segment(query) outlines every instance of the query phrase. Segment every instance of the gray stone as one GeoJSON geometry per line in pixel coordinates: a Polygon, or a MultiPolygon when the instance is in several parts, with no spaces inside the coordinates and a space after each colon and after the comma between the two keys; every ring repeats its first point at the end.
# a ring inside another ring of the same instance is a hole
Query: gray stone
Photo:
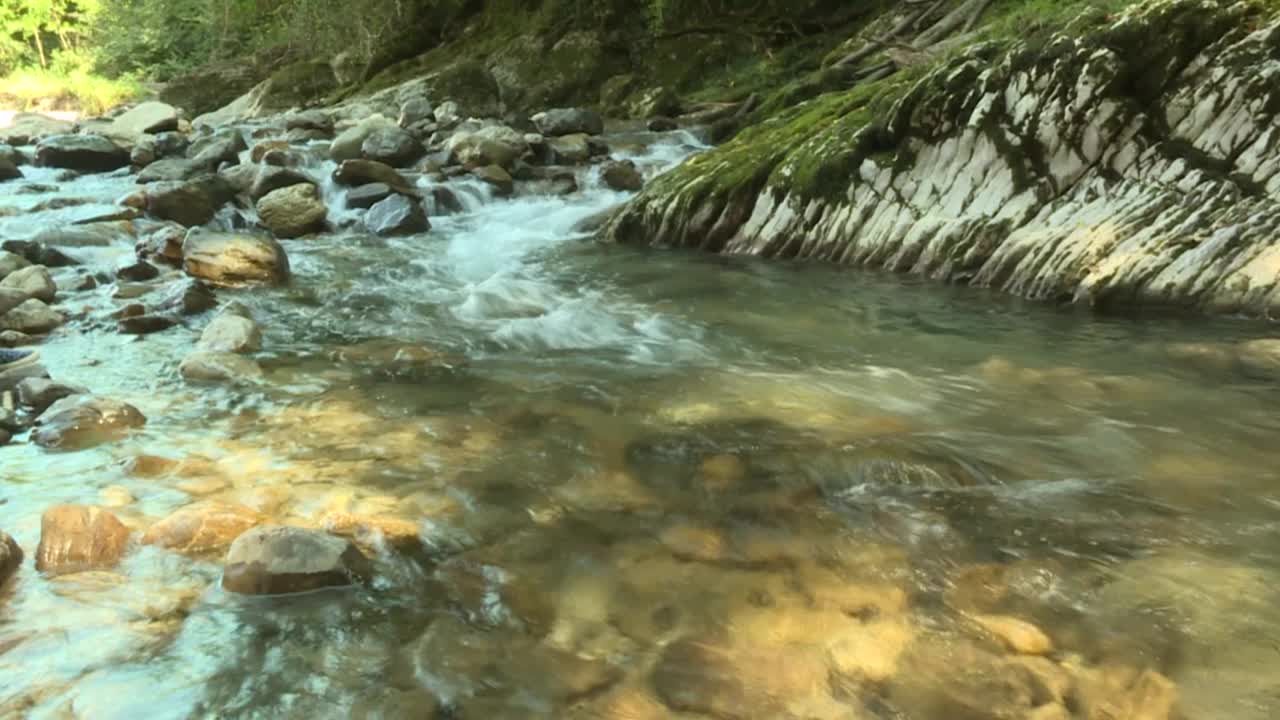
{"type": "Polygon", "coordinates": [[[0,251],[0,280],[2,280],[12,273],[18,270],[29,266],[31,263],[21,256],[7,251],[0,251]]]}
{"type": "Polygon", "coordinates": [[[157,154],[162,158],[181,156],[185,154],[190,144],[188,137],[180,132],[162,132],[155,135],[153,140],[157,154]]]}
{"type": "Polygon", "coordinates": [[[469,167],[496,165],[505,168],[510,168],[528,151],[528,145],[523,134],[506,126],[494,125],[470,131],[460,130],[448,142],[447,149],[453,162],[469,167]]]}
{"type": "Polygon", "coordinates": [[[127,282],[145,282],[159,277],[160,273],[159,269],[144,260],[133,259],[128,261],[120,266],[116,270],[116,277],[127,282]]]}
{"type": "Polygon", "coordinates": [[[631,160],[627,160],[607,162],[602,171],[602,178],[607,186],[616,191],[637,192],[643,188],[644,180],[642,175],[631,160]]]}
{"type": "Polygon", "coordinates": [[[122,148],[106,137],[98,135],[73,135],[67,134],[52,136],[44,139],[36,146],[36,163],[42,166],[69,169],[84,172],[105,172],[129,166],[130,161],[129,152],[122,148]]]}
{"type": "Polygon", "coordinates": [[[301,184],[315,185],[315,181],[308,175],[300,171],[289,168],[267,165],[260,165],[258,169],[252,186],[249,192],[250,199],[256,203],[269,194],[277,190],[301,184]]]}
{"type": "Polygon", "coordinates": [[[177,130],[179,122],[178,111],[174,107],[164,103],[154,101],[141,103],[112,120],[112,127],[114,134],[131,135],[151,134],[177,130]]]}
{"type": "Polygon", "coordinates": [[[350,541],[316,530],[282,526],[259,526],[240,535],[233,543],[227,555],[222,582],[223,589],[234,593],[261,595],[287,594],[353,585],[370,577],[373,571],[368,560],[350,541]]]}
{"type": "Polygon", "coordinates": [[[378,128],[368,135],[361,146],[361,155],[365,159],[384,163],[393,167],[407,167],[425,154],[425,148],[415,137],[405,130],[398,128],[378,128]]]}
{"type": "Polygon", "coordinates": [[[355,187],[375,183],[381,183],[402,194],[416,194],[414,187],[406,178],[393,168],[383,163],[373,161],[356,159],[345,161],[334,171],[333,178],[338,184],[355,187]]]}
{"type": "Polygon", "coordinates": [[[44,335],[63,325],[66,319],[56,311],[48,307],[45,303],[38,299],[33,298],[27,300],[0,317],[0,331],[14,331],[29,335],[44,335]]]}
{"type": "Polygon", "coordinates": [[[285,128],[289,131],[298,130],[313,131],[331,134],[334,128],[333,119],[325,112],[318,110],[310,110],[288,114],[285,119],[285,128]]]}
{"type": "Polygon", "coordinates": [[[416,234],[428,231],[430,227],[425,211],[419,201],[399,194],[395,194],[373,205],[365,215],[365,224],[369,231],[382,236],[392,236],[416,234]]]}
{"type": "Polygon", "coordinates": [[[165,181],[177,181],[190,179],[207,172],[209,168],[203,163],[191,159],[176,157],[172,157],[157,160],[151,163],[138,173],[136,180],[139,184],[146,184],[165,181]]]}
{"type": "Polygon", "coordinates": [[[398,125],[406,129],[425,121],[434,121],[432,104],[426,98],[417,97],[408,100],[401,104],[398,125]]]}
{"type": "Polygon", "coordinates": [[[351,190],[346,196],[346,206],[353,208],[366,209],[392,195],[394,191],[387,185],[383,183],[371,183],[366,185],[362,185],[351,190]]]}
{"type": "Polygon", "coordinates": [[[88,388],[56,382],[47,378],[28,378],[20,383],[17,388],[19,401],[23,406],[31,409],[34,414],[39,415],[43,413],[55,403],[65,398],[75,395],[88,394],[88,388]]]}
{"type": "Polygon", "coordinates": [[[252,319],[233,314],[222,313],[216,316],[204,330],[196,348],[206,352],[243,354],[255,352],[261,349],[262,340],[260,327],[252,319]]]}
{"type": "Polygon", "coordinates": [[[81,450],[120,439],[136,428],[142,427],[146,422],[145,416],[133,406],[116,400],[88,395],[72,395],[56,402],[37,418],[32,440],[42,447],[63,450],[81,450]]]}
{"type": "Polygon", "coordinates": [[[601,135],[604,131],[604,125],[603,120],[599,114],[589,109],[569,108],[547,110],[536,115],[531,118],[540,133],[549,137],[555,137],[579,133],[584,133],[590,135],[601,135]]]}
{"type": "Polygon", "coordinates": [[[154,183],[148,186],[146,192],[146,210],[153,217],[174,222],[189,227],[207,224],[213,219],[219,209],[233,198],[232,190],[227,183],[218,176],[206,175],[192,180],[154,183]]]}
{"type": "MultiPolygon", "coordinates": [[[[42,265],[49,268],[74,266],[80,264],[76,260],[56,249],[48,246],[43,240],[30,240],[20,241],[4,241],[0,246],[4,251],[18,255],[33,264],[42,265]]],[[[87,228],[81,227],[76,229],[76,232],[83,232],[87,228]]],[[[37,234],[37,238],[41,238],[43,234],[37,234]]]]}
{"type": "Polygon", "coordinates": [[[511,174],[501,167],[496,165],[487,165],[489,166],[478,167],[471,171],[473,175],[492,187],[498,196],[508,196],[512,194],[514,186],[514,182],[511,174]]]}
{"type": "Polygon", "coordinates": [[[147,335],[166,331],[179,323],[172,317],[165,315],[145,314],[136,316],[122,318],[118,323],[118,330],[121,334],[132,335],[147,335]]]}
{"type": "Polygon", "coordinates": [[[16,163],[9,156],[0,156],[0,182],[2,182],[19,179],[23,178],[23,173],[18,168],[16,163]]]}
{"type": "Polygon", "coordinates": [[[337,162],[360,158],[364,142],[376,131],[382,129],[398,129],[397,125],[392,121],[381,115],[372,115],[338,135],[331,144],[329,153],[331,159],[337,162]]]}
{"type": "Polygon", "coordinates": [[[206,137],[194,140],[187,149],[187,156],[195,161],[206,171],[213,171],[218,169],[223,163],[238,164],[240,153],[248,149],[243,137],[236,129],[224,129],[206,137]]]}
{"type": "Polygon", "coordinates": [[[2,316],[26,302],[30,297],[28,293],[22,290],[11,288],[0,287],[0,316],[2,316]]]}
{"type": "MultiPolygon", "coordinates": [[[[5,532],[0,531],[0,587],[18,570],[21,565],[24,557],[23,552],[14,539],[5,532]]],[[[0,430],[0,447],[9,441],[7,434],[0,430]]]]}
{"type": "Polygon", "coordinates": [[[0,128],[0,142],[10,145],[17,146],[35,144],[48,137],[72,133],[75,129],[75,122],[55,119],[36,113],[17,113],[12,119],[8,127],[0,128]]]}
{"type": "Polygon", "coordinates": [[[284,249],[270,237],[240,233],[223,233],[194,229],[188,233],[183,244],[184,269],[190,275],[216,285],[231,287],[266,284],[272,285],[285,283],[289,276],[289,263],[284,249]]]}
{"type": "Polygon", "coordinates": [[[218,301],[213,289],[196,279],[184,279],[175,283],[166,290],[162,298],[157,304],[157,309],[161,312],[176,313],[180,315],[196,315],[212,309],[217,306],[218,301]]]}
{"type": "Polygon", "coordinates": [[[187,356],[180,365],[179,370],[183,378],[189,382],[246,385],[256,384],[263,379],[263,372],[260,366],[253,360],[234,353],[196,351],[187,356]]]}
{"type": "Polygon", "coordinates": [[[279,189],[268,193],[257,202],[257,211],[262,224],[278,237],[284,239],[295,238],[321,230],[326,226],[327,210],[314,184],[302,183],[279,189]]]}
{"type": "Polygon", "coordinates": [[[567,165],[579,165],[587,163],[590,159],[592,154],[588,136],[584,134],[573,134],[549,139],[546,143],[549,154],[549,160],[552,164],[567,165]]]}

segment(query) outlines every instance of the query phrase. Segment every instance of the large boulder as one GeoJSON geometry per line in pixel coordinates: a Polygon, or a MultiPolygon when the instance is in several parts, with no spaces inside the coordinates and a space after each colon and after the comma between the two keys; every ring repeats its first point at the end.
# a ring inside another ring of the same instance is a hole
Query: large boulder
{"type": "Polygon", "coordinates": [[[177,109],[170,105],[160,102],[151,101],[141,103],[112,120],[112,134],[120,136],[151,134],[177,130],[179,123],[179,115],[177,109]]]}
{"type": "Polygon", "coordinates": [[[35,565],[37,570],[50,576],[62,575],[92,570],[108,569],[117,565],[126,551],[130,532],[111,512],[98,507],[75,505],[59,505],[46,510],[41,521],[41,537],[37,548],[35,565]]]}
{"type": "Polygon", "coordinates": [[[146,184],[165,181],[177,181],[190,179],[209,171],[210,167],[206,163],[192,159],[177,157],[172,157],[157,160],[151,163],[138,173],[135,181],[140,184],[146,184]]]}
{"type": "Polygon", "coordinates": [[[333,177],[334,181],[342,185],[356,187],[376,183],[381,183],[402,194],[416,194],[414,187],[406,178],[393,168],[384,163],[368,160],[354,159],[342,162],[334,172],[333,177]]]}
{"type": "Polygon", "coordinates": [[[0,287],[0,317],[4,315],[28,301],[30,297],[26,292],[15,289],[0,287]]]}
{"type": "Polygon", "coordinates": [[[14,331],[28,335],[41,335],[51,332],[65,323],[65,318],[59,313],[51,308],[39,299],[31,298],[23,302],[0,317],[0,331],[14,331]]]}
{"type": "Polygon", "coordinates": [[[18,113],[12,119],[11,123],[6,127],[0,128],[0,143],[17,146],[35,144],[48,137],[73,133],[75,129],[75,123],[70,121],[57,119],[36,113],[18,113]]]}
{"type": "Polygon", "coordinates": [[[141,540],[142,544],[156,546],[187,554],[202,554],[225,549],[242,534],[265,521],[265,517],[250,508],[211,501],[197,503],[179,510],[158,522],[146,531],[141,540]]]}
{"type": "Polygon", "coordinates": [[[23,552],[14,539],[4,532],[0,530],[0,587],[17,571],[21,565],[23,558],[23,552]]]}
{"type": "Polygon", "coordinates": [[[205,175],[198,178],[186,181],[158,182],[148,185],[146,192],[146,209],[149,214],[158,219],[175,222],[188,227],[203,225],[213,220],[218,210],[233,198],[233,193],[226,181],[215,175],[205,175]]]}
{"type": "Polygon", "coordinates": [[[2,250],[0,250],[0,280],[2,280],[14,272],[31,265],[27,259],[18,254],[2,250]]]}
{"type": "Polygon", "coordinates": [[[627,160],[613,161],[605,165],[602,171],[602,178],[607,186],[616,191],[637,192],[643,188],[644,184],[643,176],[632,161],[627,160]]]}
{"type": "Polygon", "coordinates": [[[267,195],[277,190],[301,184],[314,184],[314,180],[305,173],[293,169],[270,165],[262,165],[258,168],[249,191],[249,197],[256,203],[267,195]]]}
{"type": "Polygon", "coordinates": [[[56,402],[37,418],[33,441],[42,447],[61,450],[81,450],[119,439],[135,429],[144,426],[147,419],[138,409],[124,402],[88,395],[72,395],[56,402]]]}
{"type": "Polygon", "coordinates": [[[604,123],[602,117],[594,111],[588,109],[574,108],[560,108],[545,111],[534,115],[531,119],[541,134],[552,137],[581,133],[592,135],[599,135],[604,133],[604,123]]]}
{"type": "Polygon", "coordinates": [[[506,169],[512,168],[517,160],[523,156],[528,149],[527,141],[523,134],[509,127],[498,125],[494,125],[471,131],[460,131],[450,138],[447,147],[450,158],[457,163],[470,167],[497,165],[506,169]]]}
{"type": "Polygon", "coordinates": [[[425,210],[417,199],[398,194],[394,194],[373,205],[365,215],[365,224],[370,232],[382,236],[397,236],[421,233],[428,231],[430,226],[425,210]]]}
{"type": "Polygon", "coordinates": [[[187,235],[183,243],[183,266],[188,275],[218,286],[235,287],[254,285],[273,285],[285,283],[289,276],[289,265],[286,253],[279,243],[270,237],[241,233],[212,232],[193,228],[187,235]]]}
{"type": "Polygon", "coordinates": [[[591,159],[592,152],[588,134],[577,133],[549,139],[546,145],[550,155],[549,159],[551,163],[561,165],[576,165],[585,164],[591,159]]]}
{"type": "Polygon", "coordinates": [[[48,378],[28,378],[19,383],[17,390],[20,404],[38,415],[43,413],[56,402],[75,395],[87,394],[88,390],[83,387],[56,382],[48,378]]]}
{"type": "Polygon", "coordinates": [[[155,307],[161,312],[175,313],[179,315],[196,315],[215,308],[219,302],[212,288],[197,279],[186,278],[171,285],[163,294],[155,307]]]}
{"type": "Polygon", "coordinates": [[[262,224],[278,237],[286,239],[299,237],[323,229],[327,218],[327,209],[315,185],[310,183],[302,183],[272,191],[261,198],[257,203],[257,211],[262,224]]]}
{"type": "Polygon", "coordinates": [[[321,110],[307,110],[289,114],[285,118],[285,129],[291,131],[298,130],[329,134],[333,133],[334,123],[332,116],[321,110]]]}
{"type": "Polygon", "coordinates": [[[30,265],[8,274],[0,283],[0,289],[8,289],[24,293],[30,298],[34,298],[50,304],[56,299],[57,287],[48,269],[40,265],[30,265]]]}
{"type": "Polygon", "coordinates": [[[252,360],[230,352],[197,351],[188,355],[180,365],[179,372],[186,381],[196,383],[209,383],[239,385],[254,385],[263,379],[263,372],[260,366],[252,360]]]}
{"type": "Polygon", "coordinates": [[[239,163],[240,153],[248,149],[247,144],[240,132],[233,128],[227,128],[191,142],[187,150],[187,156],[207,171],[217,170],[224,163],[234,165],[239,163]]]}
{"type": "Polygon", "coordinates": [[[388,185],[379,182],[358,186],[346,194],[346,205],[351,208],[367,209],[395,193],[388,185]]]}
{"type": "Polygon", "coordinates": [[[80,135],[66,134],[48,137],[41,141],[36,147],[36,162],[42,166],[69,169],[84,172],[104,172],[126,167],[130,164],[130,153],[106,137],[99,135],[85,134],[80,135]]]}
{"type": "Polygon", "coordinates": [[[260,327],[251,319],[232,314],[220,314],[205,328],[198,343],[198,349],[210,352],[233,353],[251,353],[261,349],[262,340],[260,327]]]}
{"type": "Polygon", "coordinates": [[[222,584],[225,590],[236,593],[262,595],[289,594],[352,585],[372,575],[369,561],[350,541],[321,531],[285,526],[259,526],[242,534],[234,541],[227,555],[222,584]]]}
{"type": "Polygon", "coordinates": [[[370,133],[361,145],[361,154],[364,159],[381,162],[394,167],[405,167],[417,160],[425,153],[425,147],[415,137],[405,130],[397,128],[379,128],[370,133]]]}
{"type": "Polygon", "coordinates": [[[387,129],[399,129],[398,124],[382,115],[375,114],[366,118],[354,126],[344,131],[335,138],[331,144],[329,153],[332,160],[339,162],[346,160],[356,159],[361,157],[365,141],[378,130],[387,129]]]}

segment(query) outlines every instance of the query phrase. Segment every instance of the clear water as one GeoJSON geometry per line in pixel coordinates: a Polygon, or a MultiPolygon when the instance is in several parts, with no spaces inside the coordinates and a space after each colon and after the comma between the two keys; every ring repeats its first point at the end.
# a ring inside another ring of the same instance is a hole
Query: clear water
{"type": "MultiPolygon", "coordinates": [[[[116,335],[102,318],[115,304],[109,286],[62,301],[84,317],[41,347],[53,376],[138,405],[150,423],[131,439],[89,451],[53,455],[21,442],[0,450],[0,525],[28,551],[28,564],[0,592],[0,718],[589,717],[910,718],[948,720],[960,711],[920,699],[954,681],[927,669],[962,649],[1005,661],[1004,651],[971,622],[977,612],[1031,621],[1054,639],[1054,664],[1116,675],[1153,669],[1174,680],[1186,718],[1280,717],[1280,489],[1276,384],[1231,372],[1209,372],[1169,354],[1174,343],[1234,343],[1268,333],[1255,323],[1162,317],[1106,317],[849,269],[596,245],[571,232],[575,222],[624,199],[585,175],[580,196],[493,201],[467,186],[468,213],[436,219],[429,235],[385,241],[347,232],[287,242],[296,278],[288,289],[220,293],[250,305],[264,328],[266,386],[249,391],[186,387],[175,371],[204,321],[141,339],[116,335]],[[58,502],[105,503],[138,531],[195,499],[246,503],[281,522],[312,524],[330,509],[414,523],[422,545],[406,549],[369,539],[379,576],[367,587],[291,598],[247,599],[220,591],[220,562],[136,546],[119,569],[45,580],[31,568],[42,510],[58,502]],[[430,348],[449,362],[422,366],[389,361],[390,351],[335,352],[365,342],[430,348]],[[164,477],[136,477],[125,464],[140,454],[195,461],[164,477]],[[717,662],[674,652],[683,642],[707,649],[717,662]],[[683,691],[685,715],[660,704],[683,691]]],[[[133,186],[119,175],[66,182],[58,195],[98,199],[97,205],[0,218],[0,234],[14,238],[103,209],[133,186]]],[[[662,138],[638,158],[653,175],[698,148],[691,137],[662,138]]],[[[103,265],[132,252],[124,246],[74,252],[103,265]]],[[[9,196],[2,204],[26,209],[49,195],[9,196]]]]}

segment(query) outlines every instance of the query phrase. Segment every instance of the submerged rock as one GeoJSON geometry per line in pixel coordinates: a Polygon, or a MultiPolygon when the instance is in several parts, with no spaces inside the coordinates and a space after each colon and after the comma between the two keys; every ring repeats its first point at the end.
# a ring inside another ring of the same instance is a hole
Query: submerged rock
{"type": "Polygon", "coordinates": [[[143,545],[153,545],[187,554],[201,554],[225,549],[233,543],[241,534],[266,521],[263,515],[247,507],[209,501],[194,504],[179,510],[158,522],[146,531],[141,540],[143,545]]]}
{"type": "Polygon", "coordinates": [[[617,191],[634,192],[640,191],[644,185],[643,176],[632,161],[628,160],[609,162],[602,171],[602,178],[607,186],[617,191]]]}
{"type": "Polygon", "coordinates": [[[179,370],[183,378],[190,382],[223,383],[238,385],[255,384],[263,379],[263,371],[255,361],[234,353],[226,352],[196,351],[187,356],[180,365],[179,370]]]}
{"type": "Polygon", "coordinates": [[[42,447],[59,450],[81,450],[120,439],[133,430],[146,424],[146,418],[138,409],[124,402],[88,395],[72,395],[56,402],[37,418],[35,431],[32,436],[33,441],[42,447]]]}
{"type": "Polygon", "coordinates": [[[0,531],[0,587],[17,571],[21,565],[24,556],[22,550],[15,540],[4,531],[0,531]]]}
{"type": "Polygon", "coordinates": [[[104,172],[127,167],[130,163],[130,155],[128,151],[120,147],[105,136],[88,134],[80,135],[63,134],[45,138],[36,146],[36,163],[42,166],[69,169],[84,172],[104,172]]]}
{"type": "Polygon", "coordinates": [[[203,332],[198,344],[198,349],[209,352],[232,353],[241,354],[255,352],[261,349],[261,331],[257,324],[251,319],[231,314],[221,314],[213,319],[203,332]]]}
{"type": "Polygon", "coordinates": [[[42,517],[40,541],[36,553],[36,570],[51,576],[63,575],[91,570],[108,569],[117,565],[127,549],[130,531],[110,512],[97,507],[76,505],[60,505],[48,509],[42,517]]]}
{"type": "Polygon", "coordinates": [[[269,237],[239,233],[223,233],[194,229],[187,234],[183,244],[183,267],[189,275],[219,286],[236,287],[262,284],[273,285],[285,283],[289,276],[289,265],[286,253],[279,243],[269,237]]]}
{"type": "Polygon", "coordinates": [[[365,217],[365,224],[369,231],[382,236],[396,236],[427,232],[431,227],[421,203],[415,199],[398,194],[394,194],[370,207],[365,217]]]}
{"type": "Polygon", "coordinates": [[[241,534],[233,543],[226,558],[222,586],[227,591],[244,594],[269,595],[298,593],[333,587],[350,586],[371,576],[370,561],[349,541],[320,531],[284,526],[261,526],[241,534]]]}

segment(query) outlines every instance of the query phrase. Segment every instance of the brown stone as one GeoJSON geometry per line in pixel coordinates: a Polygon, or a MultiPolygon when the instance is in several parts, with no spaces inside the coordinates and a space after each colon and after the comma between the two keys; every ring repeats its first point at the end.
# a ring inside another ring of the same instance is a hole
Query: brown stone
{"type": "Polygon", "coordinates": [[[379,538],[394,546],[401,547],[418,545],[421,543],[420,528],[417,524],[402,518],[359,515],[338,511],[326,513],[320,520],[320,525],[330,533],[363,541],[379,538]]]}
{"type": "Polygon", "coordinates": [[[4,532],[0,530],[0,586],[20,567],[24,556],[21,549],[13,538],[4,532]]]}
{"type": "Polygon", "coordinates": [[[265,521],[265,516],[246,507],[214,502],[201,502],[181,509],[155,524],[143,535],[142,544],[153,545],[188,554],[199,554],[223,549],[229,546],[243,533],[265,521]]]}
{"type": "Polygon", "coordinates": [[[976,623],[1014,652],[1026,655],[1047,655],[1053,651],[1053,642],[1044,632],[1034,625],[1014,617],[998,615],[980,615],[973,618],[976,623]]]}
{"type": "Polygon", "coordinates": [[[348,540],[315,530],[282,526],[259,526],[240,535],[233,543],[227,555],[222,582],[223,588],[231,592],[246,594],[289,594],[351,585],[369,576],[372,572],[368,559],[348,540]]]}
{"type": "Polygon", "coordinates": [[[734,648],[700,640],[686,639],[673,643],[666,648],[652,674],[653,687],[663,703],[673,710],[702,713],[727,720],[784,717],[789,706],[828,697],[828,669],[823,655],[809,648],[784,647],[734,648]]]}
{"type": "Polygon", "coordinates": [[[60,505],[48,509],[42,517],[41,536],[36,555],[36,569],[48,575],[61,575],[89,570],[113,568],[124,555],[129,540],[129,530],[111,513],[98,507],[74,505],[60,505]]]}

